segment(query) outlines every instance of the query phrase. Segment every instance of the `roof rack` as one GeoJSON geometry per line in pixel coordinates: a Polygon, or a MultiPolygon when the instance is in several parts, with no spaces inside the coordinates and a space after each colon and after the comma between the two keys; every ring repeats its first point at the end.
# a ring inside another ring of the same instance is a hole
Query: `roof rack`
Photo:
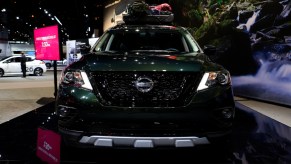
{"type": "Polygon", "coordinates": [[[155,5],[151,6],[146,3],[143,1],[136,1],[128,5],[126,12],[122,15],[124,23],[129,24],[170,24],[172,23],[174,19],[174,15],[171,11],[172,9],[170,5],[166,3],[161,4],[159,5],[155,5]]]}
{"type": "Polygon", "coordinates": [[[127,24],[169,24],[173,22],[174,16],[173,14],[169,15],[154,15],[138,16],[132,16],[127,14],[123,14],[123,21],[127,24]]]}

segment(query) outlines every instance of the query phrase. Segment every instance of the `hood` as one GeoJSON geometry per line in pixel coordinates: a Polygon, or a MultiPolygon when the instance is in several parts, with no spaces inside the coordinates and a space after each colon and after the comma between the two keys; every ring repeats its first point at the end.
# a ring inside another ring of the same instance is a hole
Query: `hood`
{"type": "MultiPolygon", "coordinates": [[[[156,56],[150,55],[123,55],[101,54],[103,55],[97,54],[90,54],[84,56],[80,62],[75,63],[76,66],[82,63],[84,67],[90,71],[184,71],[197,72],[205,70],[206,66],[208,68],[215,67],[214,63],[209,62],[209,60],[206,56],[202,54],[190,55],[191,54],[175,56],[177,55],[154,55],[156,56]]],[[[73,67],[74,63],[72,66],[73,67]]]]}

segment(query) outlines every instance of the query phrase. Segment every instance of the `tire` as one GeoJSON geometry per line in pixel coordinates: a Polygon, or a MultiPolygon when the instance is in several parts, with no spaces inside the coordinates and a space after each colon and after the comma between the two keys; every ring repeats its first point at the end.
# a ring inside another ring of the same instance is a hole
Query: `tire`
{"type": "Polygon", "coordinates": [[[4,73],[4,70],[0,68],[0,77],[3,77],[4,73]]]}
{"type": "Polygon", "coordinates": [[[35,67],[34,74],[36,76],[42,76],[43,74],[43,69],[38,67],[36,69],[35,67]]]}
{"type": "Polygon", "coordinates": [[[50,69],[52,66],[52,64],[48,63],[45,64],[48,69],[50,69]]]}

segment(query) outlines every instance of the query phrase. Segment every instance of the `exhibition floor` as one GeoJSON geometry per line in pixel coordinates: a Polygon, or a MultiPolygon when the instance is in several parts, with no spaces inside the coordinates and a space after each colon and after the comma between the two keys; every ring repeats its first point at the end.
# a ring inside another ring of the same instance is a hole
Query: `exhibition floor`
{"type": "MultiPolygon", "coordinates": [[[[262,115],[243,105],[237,102],[237,115],[234,129],[229,145],[219,146],[198,146],[191,149],[133,149],[129,150],[125,149],[79,149],[67,147],[61,144],[60,149],[60,159],[61,163],[94,163],[123,162],[133,162],[140,161],[149,162],[161,161],[167,162],[178,161],[181,163],[267,163],[291,163],[291,142],[290,140],[291,128],[266,116],[262,115]]],[[[54,102],[49,103],[15,118],[0,125],[0,162],[39,163],[45,163],[36,155],[37,150],[38,128],[45,129],[56,133],[56,123],[53,112],[54,102]]]]}
{"type": "MultiPolygon", "coordinates": [[[[245,98],[236,97],[236,106],[237,110],[234,129],[231,140],[229,144],[221,147],[217,146],[194,147],[194,149],[138,149],[131,150],[121,149],[79,149],[69,148],[61,144],[60,147],[60,159],[61,163],[87,163],[130,162],[137,162],[141,161],[148,162],[165,161],[169,162],[176,161],[180,163],[275,163],[291,163],[291,121],[287,119],[291,117],[291,108],[279,106],[260,102],[245,98]]],[[[54,118],[54,88],[53,83],[49,77],[52,73],[48,73],[45,77],[29,77],[25,80],[18,77],[0,79],[0,122],[0,163],[44,163],[36,153],[37,149],[38,129],[42,128],[56,133],[56,121],[54,118]]]]}
{"type": "Polygon", "coordinates": [[[278,105],[268,103],[254,100],[246,98],[239,97],[235,97],[236,101],[260,113],[277,121],[290,127],[291,127],[291,107],[286,107],[278,105]]]}

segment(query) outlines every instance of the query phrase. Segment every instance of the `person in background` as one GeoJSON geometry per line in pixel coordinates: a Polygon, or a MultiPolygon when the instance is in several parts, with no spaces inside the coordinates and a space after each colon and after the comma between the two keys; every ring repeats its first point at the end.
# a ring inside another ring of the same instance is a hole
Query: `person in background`
{"type": "Polygon", "coordinates": [[[20,59],[22,74],[23,74],[22,77],[23,78],[27,77],[26,76],[26,63],[27,59],[24,53],[22,51],[21,56],[21,61],[20,59]]]}

